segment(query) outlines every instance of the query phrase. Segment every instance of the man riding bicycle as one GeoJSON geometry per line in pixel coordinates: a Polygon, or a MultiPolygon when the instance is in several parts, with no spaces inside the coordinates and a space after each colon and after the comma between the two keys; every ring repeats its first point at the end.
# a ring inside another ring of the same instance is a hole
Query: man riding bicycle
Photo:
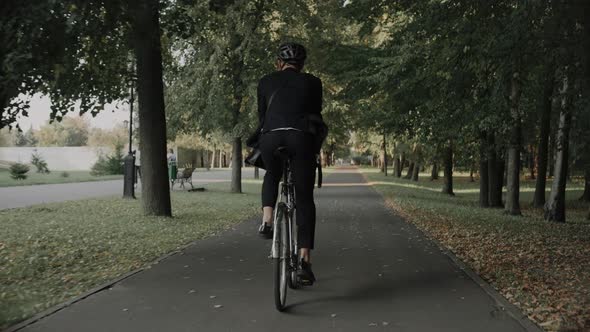
{"type": "Polygon", "coordinates": [[[311,268],[310,250],[314,248],[314,238],[316,218],[316,211],[313,195],[315,176],[317,145],[310,123],[313,117],[321,119],[322,101],[322,83],[320,79],[302,71],[306,58],[306,50],[302,45],[295,43],[284,43],[279,47],[276,63],[277,71],[267,75],[260,79],[257,92],[259,121],[262,129],[259,146],[266,169],[262,190],[263,219],[258,233],[268,238],[272,237],[273,210],[277,200],[279,182],[283,172],[283,164],[280,157],[275,153],[279,147],[284,147],[291,159],[296,201],[296,220],[298,228],[297,241],[300,249],[301,265],[298,274],[301,284],[310,285],[316,280],[311,268]]]}

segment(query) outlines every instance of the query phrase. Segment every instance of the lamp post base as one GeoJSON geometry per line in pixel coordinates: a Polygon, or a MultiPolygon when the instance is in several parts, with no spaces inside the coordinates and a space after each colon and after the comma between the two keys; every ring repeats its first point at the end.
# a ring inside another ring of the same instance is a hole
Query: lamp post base
{"type": "Polygon", "coordinates": [[[131,198],[135,199],[134,185],[135,183],[135,156],[130,153],[124,158],[124,189],[123,198],[131,198]]]}

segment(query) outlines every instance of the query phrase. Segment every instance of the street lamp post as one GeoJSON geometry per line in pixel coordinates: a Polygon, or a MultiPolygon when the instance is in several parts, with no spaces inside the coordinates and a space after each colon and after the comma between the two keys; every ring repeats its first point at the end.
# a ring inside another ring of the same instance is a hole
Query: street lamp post
{"type": "Polygon", "coordinates": [[[133,119],[134,90],[134,86],[133,81],[131,81],[130,92],[130,107],[129,130],[129,146],[127,155],[124,159],[124,191],[123,198],[135,198],[134,186],[135,182],[135,156],[132,149],[132,141],[133,119]]]}

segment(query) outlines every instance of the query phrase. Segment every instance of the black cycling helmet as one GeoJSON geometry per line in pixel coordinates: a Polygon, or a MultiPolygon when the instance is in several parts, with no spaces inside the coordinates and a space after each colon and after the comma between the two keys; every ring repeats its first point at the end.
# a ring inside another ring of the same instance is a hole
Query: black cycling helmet
{"type": "Polygon", "coordinates": [[[279,59],[287,63],[295,65],[302,65],[305,61],[307,56],[306,51],[303,45],[296,43],[289,42],[287,43],[280,44],[277,55],[279,59]]]}

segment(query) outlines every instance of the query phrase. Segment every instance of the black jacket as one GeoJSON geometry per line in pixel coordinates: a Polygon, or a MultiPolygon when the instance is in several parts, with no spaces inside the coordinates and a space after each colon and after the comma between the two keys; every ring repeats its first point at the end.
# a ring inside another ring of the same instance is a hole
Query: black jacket
{"type": "Polygon", "coordinates": [[[322,83],[320,79],[310,74],[297,72],[296,70],[288,68],[282,71],[277,71],[267,75],[260,79],[257,92],[259,123],[263,124],[262,129],[265,132],[279,128],[291,127],[304,131],[310,131],[310,117],[315,118],[319,117],[321,120],[322,100],[322,83]],[[274,91],[276,91],[269,109],[267,107],[270,98],[274,91]]]}

